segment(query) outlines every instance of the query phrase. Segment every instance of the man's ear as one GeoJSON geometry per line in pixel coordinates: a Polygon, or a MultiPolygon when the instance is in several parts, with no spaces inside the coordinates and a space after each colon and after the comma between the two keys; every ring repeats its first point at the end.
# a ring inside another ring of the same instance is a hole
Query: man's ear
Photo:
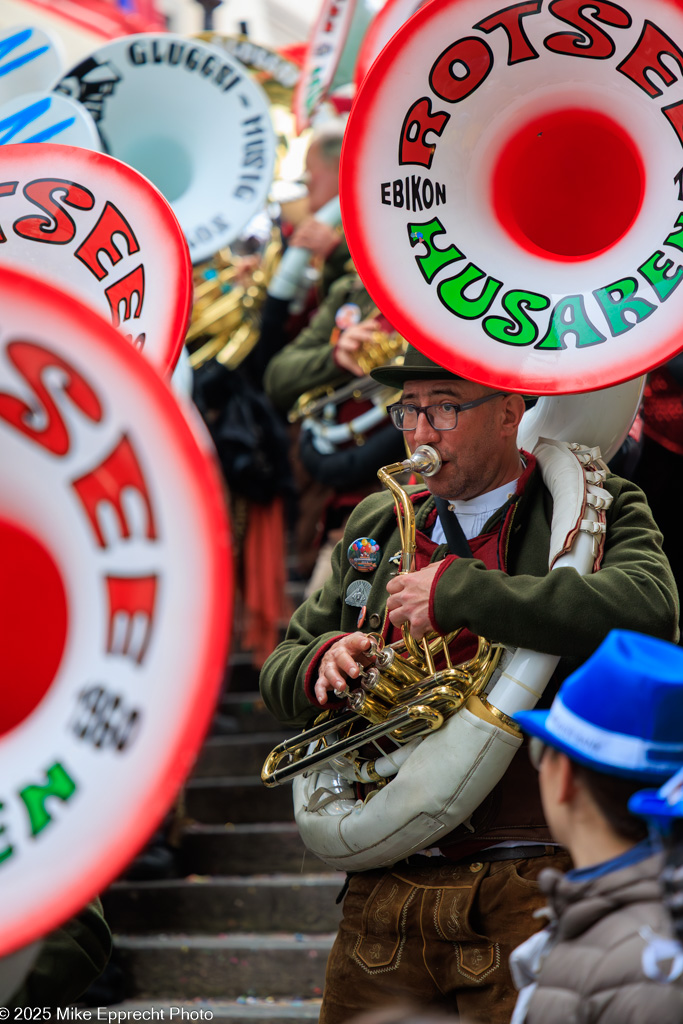
{"type": "Polygon", "coordinates": [[[559,804],[564,804],[572,802],[576,797],[578,790],[578,786],[572,762],[566,755],[558,751],[554,754],[555,762],[555,768],[557,775],[556,797],[559,804]]]}
{"type": "Polygon", "coordinates": [[[503,406],[504,416],[502,426],[503,434],[507,435],[516,434],[518,428],[526,408],[524,400],[522,396],[517,394],[510,394],[505,397],[503,406]]]}

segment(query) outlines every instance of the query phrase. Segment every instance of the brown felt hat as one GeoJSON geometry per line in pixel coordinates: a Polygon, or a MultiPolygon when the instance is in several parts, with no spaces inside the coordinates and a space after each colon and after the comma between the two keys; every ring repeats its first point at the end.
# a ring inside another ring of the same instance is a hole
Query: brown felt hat
{"type": "Polygon", "coordinates": [[[375,368],[370,374],[372,378],[382,384],[401,390],[407,380],[423,380],[464,379],[459,375],[447,370],[430,359],[410,344],[406,351],[402,364],[392,364],[375,368]]]}
{"type": "MultiPolygon", "coordinates": [[[[402,389],[408,380],[442,380],[446,379],[463,380],[467,379],[444,368],[431,360],[413,346],[409,344],[402,363],[392,364],[381,366],[371,371],[370,376],[381,384],[397,389],[402,389]]],[[[537,400],[537,396],[523,395],[527,408],[533,407],[537,400]]]]}

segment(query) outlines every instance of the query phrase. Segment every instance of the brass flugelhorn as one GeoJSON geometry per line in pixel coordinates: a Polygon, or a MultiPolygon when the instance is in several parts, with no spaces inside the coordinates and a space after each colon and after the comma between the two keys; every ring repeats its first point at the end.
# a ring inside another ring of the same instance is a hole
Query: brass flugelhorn
{"type": "Polygon", "coordinates": [[[289,423],[294,423],[303,420],[303,428],[311,432],[314,446],[322,454],[333,452],[346,443],[365,444],[366,436],[388,419],[387,407],[400,397],[400,390],[378,383],[369,374],[376,366],[400,365],[403,361],[407,342],[398,333],[375,330],[356,355],[358,366],[364,374],[336,387],[330,384],[317,387],[303,393],[288,414],[289,423]],[[347,413],[355,401],[362,411],[349,418],[340,416],[338,410],[343,405],[347,413]]]}
{"type": "MultiPolygon", "coordinates": [[[[358,781],[385,784],[388,776],[397,770],[389,764],[380,766],[378,759],[362,756],[360,750],[366,745],[387,737],[400,746],[437,729],[471,697],[485,690],[501,656],[500,647],[480,637],[476,654],[466,662],[453,665],[448,646],[462,630],[458,630],[446,636],[434,635],[419,642],[411,636],[407,622],[402,628],[402,639],[385,647],[381,633],[370,633],[372,665],[361,670],[357,687],[349,693],[344,710],[324,711],[316,719],[311,727],[274,748],[264,762],[261,777],[267,787],[281,784],[309,770],[332,761],[341,774],[358,781]],[[446,668],[436,669],[436,658],[443,658],[446,668]]],[[[424,477],[435,475],[441,467],[441,456],[432,446],[422,445],[408,458],[381,468],[376,475],[394,496],[402,548],[401,574],[415,571],[416,535],[413,504],[397,477],[407,473],[418,473],[424,477]]],[[[391,762],[383,748],[378,746],[383,762],[391,762]]]]}

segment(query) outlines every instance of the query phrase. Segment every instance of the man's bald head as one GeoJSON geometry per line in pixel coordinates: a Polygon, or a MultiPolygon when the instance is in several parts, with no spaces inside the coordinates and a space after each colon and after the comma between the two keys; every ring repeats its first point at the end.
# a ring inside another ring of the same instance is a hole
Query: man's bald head
{"type": "Polygon", "coordinates": [[[339,169],[345,122],[334,121],[321,125],[314,133],[307,152],[306,161],[307,182],[310,201],[310,212],[315,213],[339,193],[339,169]]]}

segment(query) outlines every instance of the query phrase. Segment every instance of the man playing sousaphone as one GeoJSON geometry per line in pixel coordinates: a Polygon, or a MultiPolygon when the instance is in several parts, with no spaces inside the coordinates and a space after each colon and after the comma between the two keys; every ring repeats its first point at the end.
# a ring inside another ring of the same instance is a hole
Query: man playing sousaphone
{"type": "MultiPolygon", "coordinates": [[[[610,475],[601,485],[612,499],[606,514],[606,537],[600,568],[586,577],[570,566],[548,570],[553,501],[534,456],[517,448],[517,432],[524,410],[523,398],[459,378],[409,346],[403,367],[383,367],[372,372],[377,381],[404,389],[391,415],[412,451],[425,444],[439,452],[441,467],[421,485],[407,488],[415,515],[415,572],[397,577],[403,546],[391,495],[373,494],[357,507],[333,556],[333,576],[295,612],[286,637],[265,664],[260,681],[265,702],[278,719],[289,724],[306,724],[356,686],[361,666],[370,663],[371,640],[365,631],[381,633],[387,644],[395,640],[406,621],[413,638],[465,628],[450,647],[454,663],[472,655],[476,634],[507,646],[561,656],[556,682],[591,654],[611,628],[627,628],[669,640],[677,638],[678,597],[659,534],[641,490],[628,481],[610,475]],[[365,604],[359,609],[356,596],[362,590],[365,604]]],[[[510,951],[539,927],[531,914],[544,903],[535,881],[543,867],[568,867],[566,855],[552,843],[543,817],[534,771],[523,751],[518,752],[500,782],[468,818],[446,836],[392,865],[349,874],[342,925],[328,962],[321,1024],[336,1024],[369,1007],[405,1000],[448,1009],[469,1020],[500,1024],[509,1020],[516,997],[507,966],[510,951]]],[[[542,703],[551,701],[557,685],[549,685],[542,703]]],[[[435,782],[442,765],[431,767],[435,782]]]]}

